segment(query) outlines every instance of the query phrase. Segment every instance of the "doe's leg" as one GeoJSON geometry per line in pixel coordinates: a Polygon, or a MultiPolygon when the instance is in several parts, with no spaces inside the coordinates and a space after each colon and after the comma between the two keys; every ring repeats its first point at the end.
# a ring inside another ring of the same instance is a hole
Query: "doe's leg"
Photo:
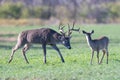
{"type": "Polygon", "coordinates": [[[101,59],[100,64],[101,64],[105,54],[105,50],[103,50],[103,55],[101,59]]]}
{"type": "Polygon", "coordinates": [[[92,49],[92,54],[90,64],[92,65],[93,58],[94,54],[94,51],[92,49]]]}
{"type": "Polygon", "coordinates": [[[108,60],[109,54],[108,50],[106,50],[107,59],[107,63],[108,65],[108,60]]]}
{"type": "Polygon", "coordinates": [[[97,57],[98,63],[99,65],[99,49],[97,52],[97,57]]]}

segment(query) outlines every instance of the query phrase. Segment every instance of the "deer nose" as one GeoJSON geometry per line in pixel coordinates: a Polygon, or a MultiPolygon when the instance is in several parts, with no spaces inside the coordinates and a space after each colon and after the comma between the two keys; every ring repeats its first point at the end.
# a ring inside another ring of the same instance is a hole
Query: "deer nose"
{"type": "Polygon", "coordinates": [[[71,49],[71,46],[68,46],[68,49],[71,49]]]}

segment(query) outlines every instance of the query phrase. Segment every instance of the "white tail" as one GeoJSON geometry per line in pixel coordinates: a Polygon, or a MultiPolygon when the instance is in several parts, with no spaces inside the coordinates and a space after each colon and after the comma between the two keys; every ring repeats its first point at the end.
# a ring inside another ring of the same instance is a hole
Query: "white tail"
{"type": "Polygon", "coordinates": [[[94,33],[94,30],[92,30],[91,33],[90,33],[83,31],[83,34],[87,35],[86,36],[87,42],[90,47],[92,51],[91,63],[90,61],[91,65],[92,63],[93,58],[94,54],[94,51],[97,51],[97,55],[98,63],[101,64],[105,54],[106,52],[107,58],[107,65],[108,63],[108,54],[109,56],[108,50],[109,38],[104,36],[105,37],[100,37],[102,38],[92,40],[91,35],[92,34],[94,33]],[[103,55],[100,62],[99,61],[99,51],[102,50],[103,51],[103,55]]]}

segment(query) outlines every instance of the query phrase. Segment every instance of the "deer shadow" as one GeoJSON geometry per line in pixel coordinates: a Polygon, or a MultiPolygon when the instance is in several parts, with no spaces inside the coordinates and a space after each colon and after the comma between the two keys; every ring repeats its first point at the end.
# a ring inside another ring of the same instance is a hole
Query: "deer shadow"
{"type": "MultiPolygon", "coordinates": [[[[8,49],[8,50],[13,48],[15,46],[7,45],[0,45],[0,49],[8,49]]],[[[42,49],[42,47],[40,46],[31,46],[30,49],[42,49]]],[[[47,46],[46,49],[52,50],[53,48],[51,46],[47,46]]],[[[60,49],[65,49],[64,45],[63,47],[57,47],[60,49]]],[[[21,49],[21,48],[20,47],[20,49],[21,49]]]]}
{"type": "Polygon", "coordinates": [[[120,60],[118,59],[114,59],[115,61],[120,62],[120,60]]]}
{"type": "Polygon", "coordinates": [[[17,35],[18,34],[10,33],[8,34],[0,34],[0,37],[13,37],[17,35]]]}
{"type": "Polygon", "coordinates": [[[0,49],[11,49],[12,47],[13,46],[7,45],[0,45],[0,49]]]}

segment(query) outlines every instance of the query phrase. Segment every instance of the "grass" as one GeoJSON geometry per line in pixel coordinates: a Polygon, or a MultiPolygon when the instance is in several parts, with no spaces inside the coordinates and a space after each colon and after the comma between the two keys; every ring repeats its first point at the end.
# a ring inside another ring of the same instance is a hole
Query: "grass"
{"type": "MultiPolygon", "coordinates": [[[[13,61],[9,64],[8,65],[9,55],[10,57],[12,47],[14,46],[16,42],[0,42],[0,79],[3,80],[119,80],[120,78],[120,73],[119,75],[120,69],[119,70],[120,62],[120,56],[119,52],[120,44],[120,35],[119,37],[120,31],[120,25],[118,24],[109,24],[105,25],[101,24],[102,25],[86,25],[76,26],[81,28],[81,30],[91,31],[92,29],[95,31],[93,35],[92,36],[93,38],[97,38],[103,35],[105,35],[109,37],[110,38],[109,53],[110,51],[109,60],[109,64],[106,64],[106,56],[105,56],[102,64],[100,65],[97,64],[96,54],[94,57],[93,61],[93,65],[90,65],[90,62],[91,52],[86,42],[85,36],[82,33],[82,32],[79,34],[75,32],[73,32],[71,42],[72,49],[70,50],[66,49],[63,45],[58,45],[65,60],[65,63],[62,63],[58,54],[58,53],[49,46],[47,46],[47,64],[44,64],[43,61],[43,52],[40,45],[34,45],[27,53],[27,57],[30,63],[31,64],[26,64],[22,54],[21,51],[22,50],[19,50],[15,53],[13,61]]],[[[10,27],[5,26],[7,27],[1,27],[0,32],[0,33],[4,33],[7,35],[2,36],[2,34],[0,37],[12,37],[8,35],[7,34],[8,33],[15,33],[14,37],[18,38],[17,37],[17,34],[22,31],[24,30],[36,28],[41,28],[38,26],[16,27],[12,26],[10,27]]],[[[58,29],[54,26],[50,28],[52,28],[57,30],[58,29]]]]}

